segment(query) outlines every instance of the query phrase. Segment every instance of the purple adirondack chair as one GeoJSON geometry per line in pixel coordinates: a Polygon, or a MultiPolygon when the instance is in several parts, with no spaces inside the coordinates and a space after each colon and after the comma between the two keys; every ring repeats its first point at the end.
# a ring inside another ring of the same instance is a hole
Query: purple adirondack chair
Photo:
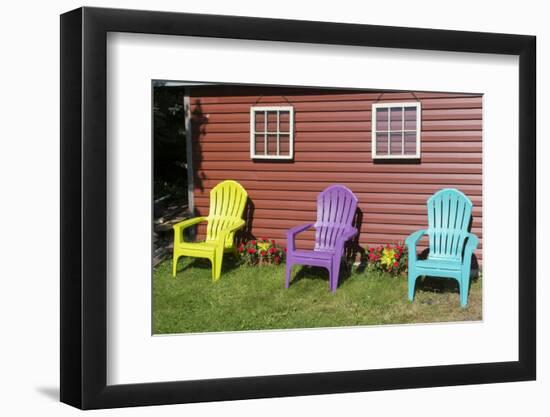
{"type": "Polygon", "coordinates": [[[357,205],[357,197],[347,187],[340,185],[332,185],[319,194],[317,198],[317,220],[315,224],[307,224],[294,227],[287,232],[286,280],[285,287],[289,287],[292,269],[293,265],[297,264],[323,267],[329,270],[329,283],[331,292],[335,292],[338,284],[340,265],[345,243],[357,233],[357,229],[352,224],[357,205]],[[313,250],[297,250],[295,246],[295,237],[300,233],[314,226],[316,230],[315,239],[315,245],[313,250]]]}

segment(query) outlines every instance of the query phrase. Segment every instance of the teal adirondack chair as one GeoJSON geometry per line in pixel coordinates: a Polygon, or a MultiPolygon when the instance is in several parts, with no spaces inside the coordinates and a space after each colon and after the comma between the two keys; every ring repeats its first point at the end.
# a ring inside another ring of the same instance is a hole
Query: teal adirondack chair
{"type": "Polygon", "coordinates": [[[472,201],[457,189],[441,189],[430,197],[427,203],[428,213],[428,229],[415,232],[406,239],[409,254],[408,267],[408,299],[413,302],[416,279],[420,276],[431,276],[455,279],[458,281],[461,307],[465,307],[467,303],[470,279],[470,271],[472,254],[478,243],[478,238],[473,234],[468,232],[472,209],[472,201]],[[423,235],[429,235],[429,254],[426,260],[417,259],[416,245],[423,235]]]}

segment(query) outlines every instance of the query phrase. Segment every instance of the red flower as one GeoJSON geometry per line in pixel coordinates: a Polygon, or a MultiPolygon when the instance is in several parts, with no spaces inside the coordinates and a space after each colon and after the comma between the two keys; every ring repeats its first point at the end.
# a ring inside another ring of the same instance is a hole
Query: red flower
{"type": "Polygon", "coordinates": [[[370,253],[369,256],[369,260],[373,261],[375,259],[375,255],[372,253],[370,253]]]}
{"type": "Polygon", "coordinates": [[[264,256],[268,253],[264,250],[262,250],[261,253],[262,256],[264,256]]]}
{"type": "Polygon", "coordinates": [[[370,247],[372,248],[369,248],[369,252],[372,253],[374,252],[374,248],[370,247]]]}
{"type": "Polygon", "coordinates": [[[273,239],[271,239],[271,242],[274,246],[276,243],[277,242],[273,239]]]}
{"type": "Polygon", "coordinates": [[[287,252],[287,248],[285,246],[284,250],[285,254],[287,252]]]}
{"type": "Polygon", "coordinates": [[[394,262],[393,265],[394,267],[398,267],[399,266],[398,262],[394,262]]]}
{"type": "Polygon", "coordinates": [[[253,248],[249,248],[248,251],[248,253],[253,254],[257,251],[253,248]]]}
{"type": "Polygon", "coordinates": [[[242,252],[244,251],[244,247],[242,245],[239,247],[239,251],[242,252]]]}
{"type": "Polygon", "coordinates": [[[400,259],[400,255],[401,254],[397,253],[394,255],[396,260],[399,260],[400,259]]]}
{"type": "Polygon", "coordinates": [[[252,240],[251,243],[251,244],[256,245],[257,244],[256,240],[252,240]]]}
{"type": "Polygon", "coordinates": [[[261,237],[260,240],[265,241],[267,241],[267,238],[263,237],[261,237]]]}
{"type": "Polygon", "coordinates": [[[269,250],[270,253],[273,253],[277,250],[273,247],[270,247],[269,250]]]}

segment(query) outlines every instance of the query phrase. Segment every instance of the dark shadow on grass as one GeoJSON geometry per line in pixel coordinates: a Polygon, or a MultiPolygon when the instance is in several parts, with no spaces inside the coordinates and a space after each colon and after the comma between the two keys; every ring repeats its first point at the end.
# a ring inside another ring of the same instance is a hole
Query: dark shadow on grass
{"type": "MultiPolygon", "coordinates": [[[[298,269],[291,282],[291,285],[295,284],[302,280],[320,280],[325,281],[329,286],[329,273],[327,269],[322,267],[303,265],[298,265],[298,264],[293,267],[294,270],[298,269]]],[[[343,261],[340,268],[339,277],[338,288],[344,282],[351,277],[352,270],[350,265],[343,261]]]]}
{"type": "MultiPolygon", "coordinates": [[[[415,292],[419,291],[437,293],[459,293],[458,281],[452,278],[432,276],[426,276],[420,277],[416,280],[415,292]]],[[[479,263],[475,254],[473,254],[471,259],[470,282],[468,293],[471,291],[472,283],[477,281],[479,278],[479,263]]],[[[426,249],[419,254],[419,259],[426,259],[430,249],[426,249]]]]}
{"type": "Polygon", "coordinates": [[[291,285],[299,282],[299,281],[308,279],[315,280],[319,280],[326,281],[328,286],[329,278],[329,274],[326,268],[304,265],[295,265],[292,269],[298,269],[291,282],[291,285]]]}
{"type": "Polygon", "coordinates": [[[416,291],[428,292],[435,293],[458,293],[458,283],[455,279],[451,279],[443,277],[435,277],[428,276],[424,277],[419,277],[416,282],[416,291]]]}
{"type": "MultiPolygon", "coordinates": [[[[205,269],[211,271],[212,267],[211,263],[208,259],[204,258],[189,258],[192,260],[190,262],[186,262],[182,261],[183,256],[178,263],[177,274],[179,274],[193,268],[201,269],[205,269]]],[[[232,270],[237,269],[240,265],[238,259],[234,255],[230,253],[224,254],[222,269],[222,274],[226,273],[232,270]]]]}
{"type": "Polygon", "coordinates": [[[353,261],[349,261],[348,259],[343,259],[340,268],[338,286],[339,287],[345,282],[349,279],[350,279],[352,275],[353,261]]]}

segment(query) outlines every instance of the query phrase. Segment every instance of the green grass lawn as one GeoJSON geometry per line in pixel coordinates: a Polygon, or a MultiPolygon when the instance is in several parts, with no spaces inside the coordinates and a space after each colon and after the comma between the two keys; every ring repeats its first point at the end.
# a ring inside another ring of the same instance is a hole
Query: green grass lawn
{"type": "Polygon", "coordinates": [[[171,277],[171,260],[167,260],[158,265],[153,274],[153,330],[154,334],[324,327],[482,320],[481,277],[471,283],[468,308],[460,309],[457,285],[454,280],[425,278],[418,280],[415,301],[411,304],[407,298],[407,277],[360,271],[353,266],[351,274],[341,273],[340,285],[335,294],[328,290],[328,273],[322,269],[296,266],[290,288],[284,289],[285,265],[256,267],[240,266],[228,255],[225,260],[220,281],[212,282],[209,261],[198,259],[180,259],[176,278],[171,277]]]}

